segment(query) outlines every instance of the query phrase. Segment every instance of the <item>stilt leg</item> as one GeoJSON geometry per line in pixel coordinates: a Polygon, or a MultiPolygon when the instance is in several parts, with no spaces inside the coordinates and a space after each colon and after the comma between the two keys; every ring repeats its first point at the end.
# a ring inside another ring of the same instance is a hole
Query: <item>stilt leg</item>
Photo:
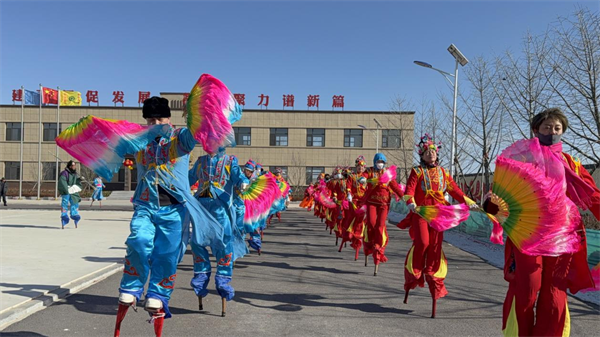
{"type": "Polygon", "coordinates": [[[339,237],[336,237],[336,247],[338,245],[339,237]]]}
{"type": "Polygon", "coordinates": [[[165,314],[163,309],[159,309],[156,314],[153,314],[154,325],[155,337],[161,337],[162,335],[163,326],[164,322],[164,318],[165,314]]]}
{"type": "Polygon", "coordinates": [[[365,256],[365,267],[367,267],[368,263],[368,256],[365,256]]]}
{"type": "Polygon", "coordinates": [[[261,230],[260,232],[261,240],[261,242],[264,238],[264,231],[261,230]]]}
{"type": "Polygon", "coordinates": [[[406,290],[405,293],[405,295],[403,303],[406,304],[407,304],[407,300],[409,295],[409,291],[411,290],[406,290]]]}
{"type": "Polygon", "coordinates": [[[257,250],[259,257],[261,254],[261,249],[259,249],[257,250]]]}
{"type": "Polygon", "coordinates": [[[359,256],[359,251],[358,247],[355,251],[355,261],[357,261],[359,256]]]}
{"type": "Polygon", "coordinates": [[[379,266],[380,265],[376,264],[374,270],[374,276],[377,276],[379,266]]]}
{"type": "Polygon", "coordinates": [[[347,246],[347,242],[345,242],[344,245],[345,249],[347,246]]]}
{"type": "Polygon", "coordinates": [[[341,252],[342,248],[342,247],[344,244],[344,242],[342,242],[339,247],[338,252],[341,252]]]}
{"type": "Polygon", "coordinates": [[[203,311],[203,300],[202,296],[198,296],[198,309],[199,311],[203,311]]]}
{"type": "Polygon", "coordinates": [[[114,337],[118,337],[120,336],[120,332],[121,324],[128,310],[131,305],[129,304],[123,304],[119,303],[119,305],[117,315],[114,332],[114,337]]]}
{"type": "Polygon", "coordinates": [[[436,301],[438,300],[434,299],[433,298],[432,307],[432,313],[431,318],[435,318],[436,314],[436,301]]]}
{"type": "Polygon", "coordinates": [[[226,299],[224,298],[222,298],[222,313],[221,317],[225,317],[226,315],[226,299]]]}

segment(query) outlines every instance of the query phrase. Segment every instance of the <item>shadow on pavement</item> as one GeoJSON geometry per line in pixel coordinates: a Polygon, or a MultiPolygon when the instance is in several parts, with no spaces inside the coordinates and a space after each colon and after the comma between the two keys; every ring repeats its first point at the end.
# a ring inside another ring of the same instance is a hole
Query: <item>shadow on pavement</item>
{"type": "Polygon", "coordinates": [[[318,295],[312,295],[304,293],[288,294],[263,294],[257,293],[236,291],[235,302],[244,303],[255,307],[266,308],[281,311],[300,311],[304,307],[323,307],[344,308],[369,313],[386,313],[409,314],[413,310],[404,310],[395,308],[383,307],[381,305],[373,303],[330,303],[318,302],[318,300],[326,300],[325,297],[318,295]],[[264,305],[265,306],[252,303],[252,300],[256,300],[283,303],[275,306],[264,305]]]}
{"type": "Polygon", "coordinates": [[[86,257],[82,257],[85,261],[94,262],[106,263],[107,262],[122,263],[124,259],[124,257],[102,257],[88,256],[84,256],[86,257]]]}
{"type": "Polygon", "coordinates": [[[25,228],[44,229],[60,229],[62,228],[57,226],[55,227],[51,226],[33,225],[10,224],[9,224],[2,224],[1,226],[0,224],[0,228],[25,228]]]}
{"type": "Polygon", "coordinates": [[[29,331],[20,331],[16,332],[5,332],[1,333],[2,337],[22,337],[20,336],[26,337],[24,336],[31,337],[46,337],[46,335],[44,335],[37,333],[29,331]]]}
{"type": "Polygon", "coordinates": [[[335,274],[361,274],[364,272],[358,271],[345,271],[335,268],[320,267],[314,266],[300,267],[296,267],[292,266],[287,263],[265,262],[261,262],[257,263],[240,261],[236,264],[236,268],[238,268],[238,265],[247,266],[263,266],[277,268],[281,269],[296,270],[303,270],[319,272],[327,272],[335,274]]]}

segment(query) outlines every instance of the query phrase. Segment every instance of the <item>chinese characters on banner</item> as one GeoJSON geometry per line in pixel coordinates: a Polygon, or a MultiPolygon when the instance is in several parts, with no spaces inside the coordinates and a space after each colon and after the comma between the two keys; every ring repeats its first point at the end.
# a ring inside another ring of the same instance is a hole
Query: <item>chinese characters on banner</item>
{"type": "Polygon", "coordinates": [[[150,92],[144,92],[140,91],[139,94],[138,103],[139,107],[146,99],[150,98],[150,92]]]}
{"type": "Polygon", "coordinates": [[[123,107],[124,105],[124,95],[123,91],[113,91],[113,95],[114,97],[112,101],[115,105],[115,107],[117,103],[121,103],[123,107]]]}
{"type": "Polygon", "coordinates": [[[332,97],[333,101],[332,108],[337,108],[335,107],[342,108],[343,111],[344,105],[344,96],[340,95],[335,95],[332,97]]]}
{"type": "Polygon", "coordinates": [[[235,95],[234,93],[234,97],[240,106],[245,106],[245,94],[241,94],[237,93],[235,95]]]}
{"type": "Polygon", "coordinates": [[[269,96],[267,95],[262,94],[258,97],[260,98],[260,102],[259,102],[258,106],[265,106],[263,107],[268,108],[269,100],[269,96]]]}
{"type": "Polygon", "coordinates": [[[294,95],[283,95],[283,107],[294,107],[294,95]]]}
{"type": "Polygon", "coordinates": [[[21,102],[22,100],[22,90],[20,89],[15,89],[17,90],[12,90],[12,101],[14,105],[14,102],[21,102]]]}
{"type": "Polygon", "coordinates": [[[88,103],[88,107],[89,106],[91,102],[95,103],[98,105],[99,105],[98,96],[98,91],[96,91],[88,90],[86,94],[86,102],[88,103]]]}
{"type": "MultiPolygon", "coordinates": [[[[58,90],[46,87],[42,87],[42,93],[41,98],[43,104],[58,104],[59,100],[58,94],[58,90]]],[[[85,96],[87,104],[95,103],[99,107],[99,95],[97,90],[88,90],[85,96]]],[[[344,111],[345,104],[343,95],[332,95],[332,110],[339,108],[344,111]]],[[[319,109],[320,95],[307,95],[307,109],[314,108],[319,109]]],[[[295,95],[291,94],[283,94],[283,110],[287,107],[294,109],[295,105],[295,95]]],[[[115,106],[120,103],[124,106],[124,91],[113,91],[113,97],[112,101],[115,106]]],[[[268,109],[269,103],[269,95],[261,94],[259,98],[258,106],[262,108],[268,109]]],[[[23,98],[23,93],[21,89],[14,89],[12,92],[12,102],[22,102],[23,98]]],[[[147,91],[138,91],[138,105],[140,106],[146,99],[150,98],[151,93],[147,91]]],[[[238,104],[245,107],[245,94],[235,92],[234,97],[238,104]]],[[[184,93],[182,96],[182,106],[185,110],[185,107],[190,93],[184,93]]],[[[28,104],[27,100],[24,104],[28,104]]]]}
{"type": "Polygon", "coordinates": [[[307,100],[307,106],[308,108],[312,107],[316,107],[318,111],[319,105],[319,95],[308,95],[307,100]]]}

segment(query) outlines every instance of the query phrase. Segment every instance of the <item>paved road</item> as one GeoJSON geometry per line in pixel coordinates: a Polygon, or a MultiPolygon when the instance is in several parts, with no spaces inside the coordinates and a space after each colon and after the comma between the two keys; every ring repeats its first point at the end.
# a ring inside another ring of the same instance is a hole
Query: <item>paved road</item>
{"type": "MultiPolygon", "coordinates": [[[[266,231],[263,256],[254,254],[239,260],[234,271],[235,300],[228,303],[227,318],[220,318],[220,300],[211,281],[211,292],[205,300],[203,313],[197,312],[197,300],[189,284],[192,273],[191,256],[187,254],[179,269],[176,287],[171,303],[174,317],[165,322],[164,336],[438,336],[501,336],[501,307],[507,286],[503,280],[501,270],[489,265],[477,257],[446,244],[444,248],[449,261],[447,285],[450,294],[438,303],[438,318],[430,319],[430,297],[425,289],[414,290],[407,305],[403,304],[402,265],[410,242],[406,232],[390,227],[389,262],[380,267],[379,275],[374,278],[372,262],[365,268],[363,258],[355,261],[350,248],[338,254],[334,236],[325,231],[323,224],[304,211],[296,209],[283,213],[283,221],[266,231]]],[[[112,334],[117,306],[117,291],[120,275],[117,274],[15,324],[3,331],[2,336],[108,336],[112,334]]],[[[572,323],[572,336],[597,336],[599,310],[577,299],[569,298],[572,323]]],[[[141,310],[137,313],[130,312],[123,324],[122,336],[151,336],[153,327],[146,323],[147,314],[141,310]]]]}

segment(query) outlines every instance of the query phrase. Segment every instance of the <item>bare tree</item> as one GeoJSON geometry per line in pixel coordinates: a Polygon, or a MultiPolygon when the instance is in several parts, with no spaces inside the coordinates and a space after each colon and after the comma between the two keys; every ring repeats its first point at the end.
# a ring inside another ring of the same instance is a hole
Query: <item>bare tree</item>
{"type": "Polygon", "coordinates": [[[522,57],[516,57],[508,50],[504,56],[496,58],[495,64],[496,72],[490,71],[490,82],[497,95],[500,99],[499,102],[507,113],[519,134],[518,138],[529,138],[533,137],[530,125],[533,116],[549,106],[551,96],[549,79],[543,65],[549,51],[547,34],[536,38],[528,32],[523,39],[522,57]]]}
{"type": "Polygon", "coordinates": [[[462,161],[458,165],[463,171],[466,165],[472,172],[475,167],[478,173],[482,173],[483,188],[486,192],[490,187],[492,170],[491,163],[503,146],[502,137],[503,133],[503,112],[505,111],[501,102],[503,97],[495,90],[493,81],[496,76],[490,75],[495,71],[484,58],[478,57],[473,60],[465,70],[465,75],[472,88],[470,94],[466,97],[461,95],[463,111],[458,121],[462,134],[462,141],[456,146],[461,148],[462,161]]]}
{"type": "Polygon", "coordinates": [[[306,162],[304,158],[300,156],[293,152],[290,165],[287,171],[287,179],[293,191],[294,197],[302,196],[305,190],[301,188],[306,186],[305,180],[306,178],[305,172],[306,162]]]}
{"type": "Polygon", "coordinates": [[[550,27],[549,33],[552,52],[544,60],[544,70],[551,86],[555,104],[563,108],[569,119],[569,128],[572,135],[567,134],[564,142],[571,146],[578,154],[594,164],[594,171],[600,164],[600,113],[599,109],[600,93],[600,14],[585,8],[578,8],[571,17],[560,17],[557,22],[550,27]]]}

